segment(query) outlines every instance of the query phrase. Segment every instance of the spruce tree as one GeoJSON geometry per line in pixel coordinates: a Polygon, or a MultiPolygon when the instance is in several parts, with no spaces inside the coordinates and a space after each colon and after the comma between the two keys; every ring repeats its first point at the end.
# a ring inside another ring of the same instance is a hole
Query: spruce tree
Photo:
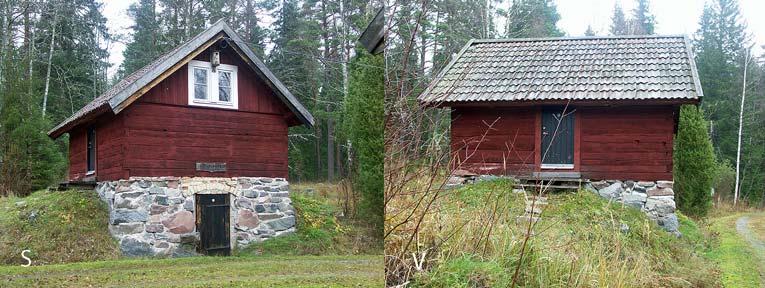
{"type": "Polygon", "coordinates": [[[612,23],[609,30],[611,35],[625,35],[629,34],[629,29],[625,15],[620,5],[617,3],[614,7],[613,14],[611,19],[612,23]]]}
{"type": "Polygon", "coordinates": [[[560,18],[553,0],[514,0],[510,8],[508,18],[507,37],[512,38],[556,37],[563,36],[563,33],[556,25],[560,18]]]}
{"type": "Polygon", "coordinates": [[[711,206],[711,191],[715,169],[715,158],[708,132],[707,123],[698,107],[691,105],[685,105],[681,107],[678,127],[678,131],[675,141],[673,165],[675,194],[678,207],[683,213],[696,216],[705,216],[711,206]]]}
{"type": "Polygon", "coordinates": [[[157,5],[156,0],[141,0],[137,3],[132,3],[128,9],[128,15],[133,19],[134,24],[131,28],[133,32],[132,39],[127,45],[123,53],[124,59],[121,65],[118,78],[121,78],[135,71],[148,64],[161,55],[167,49],[167,45],[163,45],[161,40],[162,35],[156,9],[157,5]]]}
{"type": "Polygon", "coordinates": [[[323,120],[327,118],[321,111],[319,89],[321,85],[320,63],[317,61],[321,46],[319,40],[321,32],[310,7],[301,8],[297,0],[282,0],[277,10],[274,25],[274,47],[268,58],[269,67],[276,75],[314,115],[316,124],[313,131],[303,127],[294,127],[289,130],[294,135],[312,135],[308,137],[293,138],[291,145],[290,155],[291,176],[300,179],[306,179],[315,180],[326,173],[326,168],[324,160],[326,153],[326,147],[320,144],[325,143],[323,120]]]}
{"type": "MultiPolygon", "coordinates": [[[[739,122],[737,116],[740,110],[745,56],[749,57],[747,49],[749,41],[745,26],[742,22],[737,0],[717,0],[706,4],[700,20],[694,43],[696,54],[696,62],[704,94],[702,105],[712,125],[712,140],[717,158],[735,165],[736,159],[739,122]]],[[[765,101],[754,80],[758,74],[758,67],[750,67],[747,72],[752,78],[748,77],[747,101],[744,105],[744,118],[741,160],[741,195],[751,201],[761,202],[763,194],[762,188],[765,183],[765,135],[761,129],[763,111],[757,103],[765,101]]]]}
{"type": "Polygon", "coordinates": [[[649,0],[637,0],[637,6],[632,12],[631,27],[631,34],[636,35],[650,35],[654,34],[655,18],[650,12],[649,5],[649,0]]]}
{"type": "Polygon", "coordinates": [[[592,28],[589,24],[585,32],[585,36],[595,36],[595,33],[592,28]]]}

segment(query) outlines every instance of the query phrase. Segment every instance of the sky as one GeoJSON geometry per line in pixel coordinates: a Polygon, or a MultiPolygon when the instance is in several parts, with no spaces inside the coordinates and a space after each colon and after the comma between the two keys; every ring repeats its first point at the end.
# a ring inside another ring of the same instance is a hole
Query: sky
{"type": "MultiPolygon", "coordinates": [[[[556,0],[557,9],[562,18],[557,24],[568,36],[581,36],[590,24],[598,35],[607,35],[614,6],[617,1],[629,16],[636,3],[632,0],[556,0]]],[[[698,22],[704,7],[705,0],[651,0],[650,5],[650,10],[655,17],[657,24],[655,28],[657,34],[684,34],[691,35],[698,29],[698,22]]],[[[764,50],[761,46],[765,44],[765,17],[762,13],[765,9],[765,0],[739,0],[740,7],[743,21],[747,24],[748,30],[756,44],[754,48],[755,55],[761,55],[764,50]]],[[[127,34],[132,23],[126,12],[129,5],[138,0],[104,0],[103,13],[107,20],[107,26],[112,34],[127,34]]],[[[124,43],[114,42],[109,45],[108,49],[110,53],[109,61],[112,65],[108,72],[109,77],[113,76],[123,59],[122,52],[125,48],[124,43]]]]}

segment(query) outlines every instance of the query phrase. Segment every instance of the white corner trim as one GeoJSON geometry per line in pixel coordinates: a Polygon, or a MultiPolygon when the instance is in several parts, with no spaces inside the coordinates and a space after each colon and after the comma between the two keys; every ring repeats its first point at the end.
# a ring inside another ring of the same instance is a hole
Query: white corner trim
{"type": "Polygon", "coordinates": [[[219,64],[214,73],[212,70],[211,63],[209,62],[194,60],[188,62],[188,77],[187,81],[188,89],[188,106],[197,106],[218,108],[238,110],[238,67],[234,65],[223,64],[219,64]],[[208,100],[196,99],[194,96],[194,74],[193,76],[194,67],[203,68],[208,70],[208,75],[207,92],[208,100]],[[219,94],[218,85],[218,71],[222,71],[231,72],[231,102],[218,101],[219,94]]]}

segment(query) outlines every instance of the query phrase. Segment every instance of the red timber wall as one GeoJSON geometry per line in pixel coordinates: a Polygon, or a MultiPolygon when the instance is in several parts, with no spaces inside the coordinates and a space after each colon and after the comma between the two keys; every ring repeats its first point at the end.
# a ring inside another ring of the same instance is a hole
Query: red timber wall
{"type": "MultiPolygon", "coordinates": [[[[575,156],[575,168],[571,170],[555,170],[580,172],[582,179],[603,180],[672,180],[672,153],[676,109],[672,106],[638,106],[588,107],[576,107],[575,156]]],[[[451,137],[451,145],[453,156],[462,169],[467,169],[479,174],[503,174],[523,176],[530,176],[532,171],[539,171],[541,134],[538,137],[541,115],[541,107],[528,106],[513,108],[454,108],[452,112],[451,137]]]]}
{"type": "MultiPolygon", "coordinates": [[[[187,66],[182,67],[162,81],[117,115],[97,122],[96,137],[98,142],[97,171],[97,181],[124,179],[137,176],[193,176],[226,177],[248,176],[253,177],[288,177],[288,126],[299,124],[294,116],[272,91],[231,48],[221,50],[221,63],[238,66],[238,110],[188,106],[187,66]],[[227,172],[210,172],[196,171],[196,162],[224,162],[227,166],[227,172]],[[120,132],[110,132],[118,127],[120,132]]],[[[70,178],[85,170],[85,138],[84,127],[71,131],[70,158],[70,178]]],[[[209,50],[194,59],[209,62],[209,50]]]]}
{"type": "Polygon", "coordinates": [[[502,174],[521,175],[529,173],[533,170],[535,146],[535,128],[537,109],[533,107],[520,107],[516,108],[456,108],[452,110],[451,137],[451,148],[455,162],[460,164],[461,169],[467,169],[479,174],[502,174]]]}
{"type": "MultiPolygon", "coordinates": [[[[125,132],[122,118],[110,116],[104,116],[99,118],[92,124],[96,130],[96,172],[99,178],[112,179],[119,179],[125,172],[123,169],[123,155],[124,147],[123,143],[125,132]]],[[[81,126],[69,132],[70,138],[69,143],[69,180],[81,180],[87,176],[87,126],[81,126]]]]}

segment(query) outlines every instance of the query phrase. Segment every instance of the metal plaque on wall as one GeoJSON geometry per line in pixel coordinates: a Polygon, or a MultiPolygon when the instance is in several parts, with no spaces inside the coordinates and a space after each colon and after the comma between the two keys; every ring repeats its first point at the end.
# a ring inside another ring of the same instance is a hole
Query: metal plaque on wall
{"type": "Polygon", "coordinates": [[[201,162],[197,162],[196,165],[196,170],[198,171],[213,172],[224,172],[227,170],[226,167],[226,163],[221,163],[201,162]]]}

